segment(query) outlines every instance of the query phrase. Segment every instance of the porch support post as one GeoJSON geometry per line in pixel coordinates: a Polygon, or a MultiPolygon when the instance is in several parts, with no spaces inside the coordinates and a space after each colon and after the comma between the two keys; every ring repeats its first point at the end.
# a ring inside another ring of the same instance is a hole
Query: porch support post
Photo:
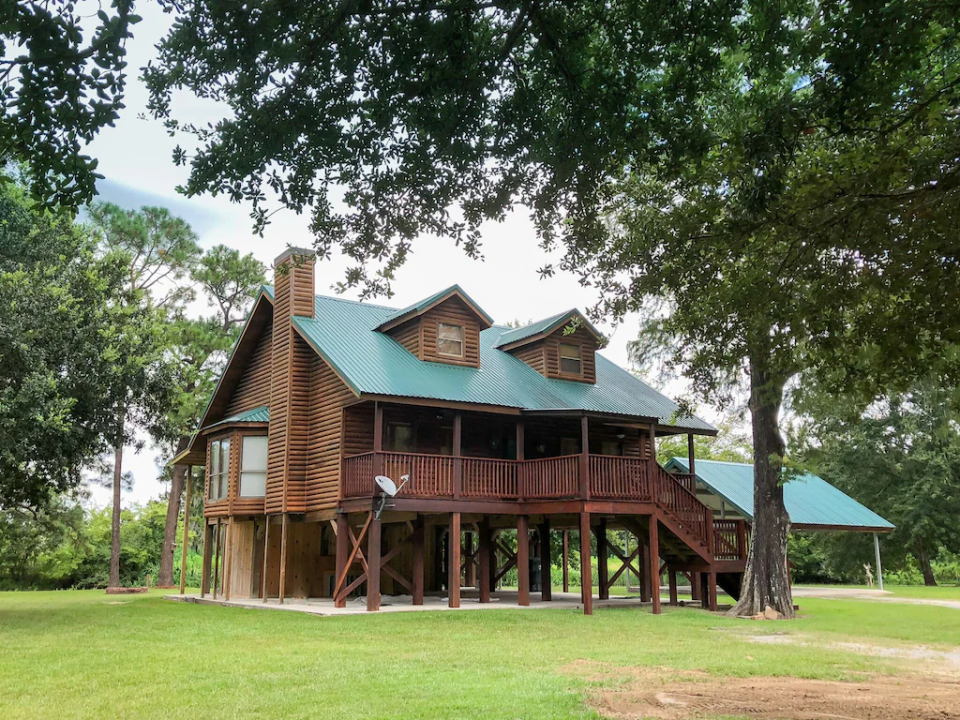
{"type": "Polygon", "coordinates": [[[649,545],[647,539],[638,537],[638,542],[641,548],[639,556],[639,567],[642,575],[640,579],[641,597],[641,602],[649,602],[651,599],[651,567],[649,561],[649,545]]]}
{"type": "Polygon", "coordinates": [[[669,597],[669,604],[676,607],[679,603],[678,598],[677,579],[677,575],[676,571],[668,567],[669,597]]]}
{"type": "Polygon", "coordinates": [[[374,457],[373,468],[375,476],[382,474],[382,466],[383,460],[382,453],[383,431],[383,406],[378,402],[374,402],[374,457]]]}
{"type": "Polygon", "coordinates": [[[699,572],[693,572],[689,575],[691,587],[691,601],[702,601],[702,585],[699,572]]]}
{"type": "Polygon", "coordinates": [[[269,548],[269,540],[271,520],[269,515],[265,515],[264,549],[263,556],[263,567],[261,577],[261,596],[265,604],[268,599],[268,572],[269,566],[268,562],[269,548]]]}
{"type": "Polygon", "coordinates": [[[226,539],[224,545],[224,554],[223,593],[226,601],[230,601],[230,593],[233,547],[233,537],[234,533],[232,531],[234,523],[233,516],[230,516],[226,526],[226,539]]]}
{"type": "Polygon", "coordinates": [[[450,513],[450,528],[448,538],[448,557],[447,561],[448,571],[448,607],[453,608],[460,608],[460,582],[461,548],[460,536],[461,528],[461,516],[459,512],[450,513]]]}
{"type": "Polygon", "coordinates": [[[423,516],[418,514],[414,522],[414,526],[412,538],[413,559],[412,560],[412,605],[423,605],[424,601],[424,533],[425,529],[423,516]]]}
{"type": "MultiPolygon", "coordinates": [[[[335,573],[334,585],[338,582],[339,578],[344,577],[351,548],[350,547],[348,519],[346,514],[340,513],[336,519],[336,550],[335,573]]],[[[346,595],[339,599],[334,598],[335,606],[342,608],[346,606],[346,595]]]]}
{"type": "Polygon", "coordinates": [[[581,416],[581,450],[579,470],[580,470],[580,480],[581,498],[588,501],[590,497],[589,458],[589,421],[587,415],[581,416]]]}
{"type": "Polygon", "coordinates": [[[717,576],[716,572],[711,570],[707,575],[708,606],[711,611],[716,611],[718,607],[717,592],[717,576]]]}
{"type": "Polygon", "coordinates": [[[210,576],[211,570],[213,533],[211,524],[204,519],[203,561],[202,569],[201,586],[200,596],[203,597],[210,592],[210,576]]]}
{"type": "Polygon", "coordinates": [[[214,560],[213,598],[217,599],[220,569],[221,543],[221,519],[218,517],[216,525],[216,532],[214,560]]]}
{"type": "Polygon", "coordinates": [[[181,554],[181,568],[179,590],[179,594],[184,595],[186,587],[186,578],[187,552],[189,541],[189,527],[190,515],[191,489],[193,482],[193,476],[194,466],[188,466],[186,474],[186,485],[184,507],[184,524],[181,554]]]}
{"type": "Polygon", "coordinates": [[[491,550],[492,540],[488,518],[484,517],[479,524],[478,554],[479,566],[478,570],[479,598],[479,603],[489,603],[491,590],[491,550]]]}
{"type": "Polygon", "coordinates": [[[650,518],[649,529],[650,567],[652,612],[655,614],[661,614],[660,587],[660,561],[659,550],[658,519],[655,512],[650,518]]]}
{"type": "Polygon", "coordinates": [[[552,560],[551,553],[550,520],[545,517],[539,528],[540,542],[541,582],[541,601],[552,601],[552,590],[551,567],[552,560]]]}
{"type": "Polygon", "coordinates": [[[476,563],[477,559],[474,541],[474,533],[471,531],[464,531],[464,552],[466,559],[464,566],[464,584],[468,587],[476,587],[476,563]]]}
{"type": "Polygon", "coordinates": [[[873,533],[877,577],[879,590],[883,591],[883,578],[882,571],[880,550],[878,533],[873,533]]]}
{"type": "Polygon", "coordinates": [[[518,606],[529,606],[530,602],[529,547],[528,518],[524,515],[517,515],[517,563],[518,585],[518,606]]]}
{"type": "Polygon", "coordinates": [[[367,565],[367,612],[379,611],[381,604],[380,579],[381,573],[381,536],[382,524],[380,519],[373,512],[373,517],[370,522],[367,535],[367,551],[366,555],[367,565]]]}
{"type": "Polygon", "coordinates": [[[593,615],[592,596],[592,579],[590,533],[590,512],[580,512],[580,550],[581,572],[581,601],[585,615],[593,615]]]}
{"type": "Polygon", "coordinates": [[[568,569],[569,561],[569,530],[563,530],[562,535],[562,586],[564,594],[569,592],[569,573],[568,569]]]}
{"type": "Polygon", "coordinates": [[[456,501],[460,498],[462,490],[462,460],[461,456],[462,420],[462,416],[460,412],[455,412],[453,420],[453,436],[452,440],[453,446],[452,450],[453,454],[453,497],[456,501]]]}
{"type": "MultiPolygon", "coordinates": [[[[523,461],[525,458],[525,429],[523,419],[518,419],[516,425],[516,457],[517,461],[523,461]]],[[[525,500],[526,487],[524,466],[520,465],[517,469],[518,473],[518,500],[525,500]]]]}
{"type": "Polygon", "coordinates": [[[689,473],[695,476],[696,473],[695,466],[694,435],[692,433],[688,433],[688,465],[689,473]]]}
{"type": "Polygon", "coordinates": [[[596,531],[598,563],[598,596],[600,600],[609,600],[608,571],[607,524],[606,518],[600,518],[596,531]]]}
{"type": "Polygon", "coordinates": [[[281,546],[279,576],[279,604],[284,604],[285,594],[285,585],[287,558],[288,524],[288,515],[285,511],[281,517],[281,546]]]}

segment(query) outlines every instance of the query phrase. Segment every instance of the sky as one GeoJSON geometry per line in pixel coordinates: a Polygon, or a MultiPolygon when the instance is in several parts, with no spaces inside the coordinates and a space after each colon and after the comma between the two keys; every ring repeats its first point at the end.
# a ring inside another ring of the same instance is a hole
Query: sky
{"type": "MultiPolygon", "coordinates": [[[[187,168],[173,166],[172,152],[179,139],[170,137],[160,122],[144,118],[148,96],[138,72],[154,55],[154,46],[162,38],[172,19],[154,4],[137,7],[144,20],[134,28],[135,38],[127,44],[130,73],[125,106],[115,127],[104,129],[88,150],[100,161],[99,170],[106,178],[97,185],[101,198],[132,209],[145,205],[161,205],[190,222],[205,247],[221,243],[252,254],[268,267],[289,246],[312,247],[307,218],[286,210],[277,213],[261,237],[253,233],[249,205],[232,203],[227,198],[206,196],[187,198],[176,193],[176,187],[187,180],[187,168]]],[[[483,227],[483,261],[471,260],[450,241],[427,236],[417,240],[405,265],[396,274],[393,299],[372,301],[403,307],[457,282],[497,322],[538,320],[574,307],[583,309],[597,302],[596,290],[581,287],[575,276],[561,272],[542,280],[537,269],[560,259],[560,252],[548,255],[539,246],[529,215],[521,209],[508,216],[503,223],[491,223],[483,227]]],[[[138,453],[129,448],[123,466],[134,474],[133,489],[124,495],[124,503],[142,502],[161,496],[167,487],[158,480],[157,455],[148,445],[138,453]]],[[[598,328],[611,339],[603,354],[616,363],[628,367],[627,343],[638,335],[639,317],[630,315],[617,327],[601,323],[598,328]]],[[[221,118],[218,107],[184,93],[175,96],[174,113],[179,120],[201,123],[221,118]]],[[[318,294],[335,294],[331,286],[343,278],[347,264],[342,257],[319,263],[316,272],[318,294]]],[[[92,487],[92,502],[101,506],[110,503],[110,490],[92,487]]],[[[342,296],[357,300],[356,292],[342,296]]],[[[699,413],[707,419],[713,419],[709,412],[699,413]]]]}

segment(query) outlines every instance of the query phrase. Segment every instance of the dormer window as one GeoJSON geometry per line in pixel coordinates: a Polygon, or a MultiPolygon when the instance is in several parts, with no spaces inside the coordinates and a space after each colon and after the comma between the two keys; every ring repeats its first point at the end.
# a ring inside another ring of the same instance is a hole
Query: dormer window
{"type": "Polygon", "coordinates": [[[462,358],[464,354],[463,350],[464,344],[464,335],[463,326],[443,323],[438,323],[437,353],[442,356],[458,358],[462,358]]]}
{"type": "Polygon", "coordinates": [[[582,364],[581,345],[560,343],[559,349],[560,353],[560,371],[565,374],[578,375],[582,375],[582,364]]]}

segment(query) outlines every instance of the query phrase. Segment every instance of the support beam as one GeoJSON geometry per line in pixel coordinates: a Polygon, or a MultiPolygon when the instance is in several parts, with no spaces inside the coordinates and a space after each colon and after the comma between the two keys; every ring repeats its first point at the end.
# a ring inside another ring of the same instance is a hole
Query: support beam
{"type": "Polygon", "coordinates": [[[518,606],[530,606],[530,575],[528,518],[523,515],[517,515],[517,563],[518,585],[518,606]]]}
{"type": "Polygon", "coordinates": [[[718,608],[717,589],[717,573],[712,571],[707,573],[708,606],[710,610],[715,612],[718,608]]]}
{"type": "Polygon", "coordinates": [[[478,570],[479,598],[479,603],[490,603],[492,573],[491,571],[492,539],[488,518],[484,517],[479,524],[478,552],[479,566],[478,570]]]}
{"type": "Polygon", "coordinates": [[[638,536],[638,541],[640,548],[639,567],[641,574],[640,582],[641,594],[641,602],[647,602],[651,601],[651,569],[649,551],[649,543],[638,536]]]}
{"type": "Polygon", "coordinates": [[[269,552],[270,516],[266,514],[265,519],[264,546],[263,559],[263,566],[261,578],[261,596],[264,603],[268,602],[268,571],[269,567],[268,558],[269,552]]]}
{"type": "MultiPolygon", "coordinates": [[[[336,521],[337,529],[336,540],[335,583],[342,577],[346,577],[348,559],[351,548],[350,547],[348,519],[345,514],[338,514],[336,521]]],[[[346,606],[346,597],[336,598],[336,586],[334,592],[335,607],[342,608],[346,606]]]]}
{"type": "Polygon", "coordinates": [[[569,572],[568,568],[569,562],[569,531],[565,529],[562,533],[562,586],[564,594],[569,592],[569,572]]]}
{"type": "Polygon", "coordinates": [[[452,450],[453,454],[453,496],[454,500],[459,500],[462,492],[462,449],[461,445],[462,433],[462,416],[460,412],[455,412],[453,420],[453,435],[452,442],[453,446],[452,450]]]}
{"type": "Polygon", "coordinates": [[[383,431],[383,406],[378,402],[374,402],[374,451],[373,470],[375,476],[382,474],[382,468],[383,458],[382,453],[383,431]]]}
{"type": "Polygon", "coordinates": [[[203,597],[210,592],[210,578],[212,560],[213,542],[213,526],[204,520],[203,558],[200,596],[203,597]]]}
{"type": "Polygon", "coordinates": [[[413,588],[412,595],[412,605],[423,605],[424,601],[424,540],[425,526],[423,516],[418,514],[414,522],[412,540],[412,584],[413,588]]]}
{"type": "Polygon", "coordinates": [[[585,501],[590,499],[589,455],[589,418],[584,414],[581,418],[581,449],[579,469],[580,471],[580,480],[581,498],[585,501]]]}
{"type": "Polygon", "coordinates": [[[691,600],[694,601],[702,602],[702,585],[699,573],[694,572],[689,574],[689,578],[691,587],[691,600]]]}
{"type": "Polygon", "coordinates": [[[879,590],[883,591],[883,578],[882,571],[880,550],[878,533],[873,533],[874,546],[878,585],[879,590]]]}
{"type": "Polygon", "coordinates": [[[660,585],[660,566],[658,521],[656,513],[650,517],[649,526],[650,569],[651,583],[651,594],[652,610],[653,614],[661,614],[660,585]]]}
{"type": "Polygon", "coordinates": [[[609,590],[608,577],[609,573],[608,558],[607,535],[607,523],[606,518],[600,518],[596,531],[597,543],[598,569],[598,596],[600,600],[605,600],[609,599],[609,590]]]}
{"type": "Polygon", "coordinates": [[[539,527],[540,545],[541,577],[541,601],[552,601],[552,588],[551,567],[552,563],[551,550],[551,541],[550,524],[549,519],[545,518],[539,527]]]}
{"type": "Polygon", "coordinates": [[[217,599],[219,587],[220,564],[221,550],[221,529],[222,525],[219,517],[216,524],[216,532],[214,563],[213,598],[217,599]]]}
{"type": "Polygon", "coordinates": [[[461,555],[461,518],[460,513],[450,513],[450,527],[448,539],[448,557],[447,561],[448,577],[448,607],[453,608],[460,608],[460,577],[461,555]]]}
{"type": "Polygon", "coordinates": [[[369,525],[366,557],[367,565],[367,584],[366,595],[368,612],[374,612],[380,610],[381,602],[380,582],[381,576],[381,540],[382,522],[374,515],[369,525]]]}
{"type": "Polygon", "coordinates": [[[279,580],[279,604],[284,604],[285,596],[285,587],[287,556],[288,530],[289,517],[287,512],[282,513],[281,528],[281,546],[280,557],[279,580]]]}
{"type": "Polygon", "coordinates": [[[593,615],[592,594],[592,579],[590,533],[590,514],[586,512],[580,512],[580,550],[581,572],[581,601],[585,615],[593,615]]]}
{"type": "Polygon", "coordinates": [[[692,433],[688,433],[688,470],[691,475],[695,476],[696,473],[695,466],[694,435],[692,433]]]}
{"type": "Polygon", "coordinates": [[[233,515],[228,520],[226,527],[226,540],[224,544],[224,557],[225,555],[223,578],[223,592],[225,600],[229,602],[231,593],[232,567],[232,563],[234,535],[233,531],[234,521],[233,515]]]}
{"type": "Polygon", "coordinates": [[[669,596],[669,604],[676,607],[679,603],[678,598],[677,573],[675,570],[668,568],[669,596]]]}
{"type": "Polygon", "coordinates": [[[188,466],[186,474],[186,485],[184,507],[184,524],[181,553],[181,566],[179,590],[179,594],[184,595],[186,587],[186,579],[187,553],[189,541],[190,507],[191,499],[191,489],[193,482],[193,476],[194,466],[188,466]]]}
{"type": "Polygon", "coordinates": [[[474,542],[474,533],[470,531],[464,531],[464,584],[468,587],[476,587],[476,562],[474,542]]]}

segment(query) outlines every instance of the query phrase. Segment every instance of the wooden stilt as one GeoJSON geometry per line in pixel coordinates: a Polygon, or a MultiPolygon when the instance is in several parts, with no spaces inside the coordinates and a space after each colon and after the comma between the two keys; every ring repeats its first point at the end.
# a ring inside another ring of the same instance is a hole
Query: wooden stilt
{"type": "Polygon", "coordinates": [[[585,615],[593,615],[592,596],[592,577],[590,535],[590,514],[586,512],[580,512],[580,550],[581,572],[581,601],[585,615]]]}
{"type": "MultiPolygon", "coordinates": [[[[337,524],[336,543],[336,548],[335,577],[338,579],[346,576],[348,559],[350,551],[350,544],[348,522],[348,517],[344,514],[338,514],[336,520],[337,524]]],[[[346,607],[346,596],[339,598],[334,597],[335,607],[346,607]]],[[[336,593],[336,587],[334,591],[336,593]]]]}
{"type": "Polygon", "coordinates": [[[492,575],[491,568],[491,550],[492,540],[488,518],[483,518],[479,524],[478,551],[479,569],[478,567],[479,595],[479,602],[484,603],[489,603],[490,599],[492,575]]]}
{"type": "Polygon", "coordinates": [[[203,559],[200,596],[203,597],[210,592],[211,570],[213,547],[213,526],[204,520],[203,559]]]}
{"type": "Polygon", "coordinates": [[[265,519],[264,546],[263,555],[263,565],[261,577],[261,588],[260,595],[265,604],[268,600],[268,570],[269,566],[268,561],[269,547],[270,523],[270,516],[266,514],[265,519]]]}
{"type": "Polygon", "coordinates": [[[279,604],[284,604],[285,596],[286,565],[287,561],[288,519],[288,515],[286,512],[282,514],[280,563],[279,574],[279,604]]]}
{"type": "Polygon", "coordinates": [[[651,569],[649,553],[649,544],[638,537],[641,546],[640,559],[639,565],[642,576],[640,580],[641,594],[641,602],[649,602],[651,599],[651,569]]]}
{"type": "Polygon", "coordinates": [[[564,530],[562,534],[562,586],[564,594],[569,592],[569,530],[564,530]]]}
{"type": "Polygon", "coordinates": [[[659,547],[658,520],[655,514],[650,517],[649,526],[649,542],[651,594],[652,610],[653,614],[661,614],[660,584],[660,562],[659,547]]]}
{"type": "Polygon", "coordinates": [[[412,540],[412,551],[413,555],[412,564],[412,583],[413,587],[412,596],[412,605],[423,605],[424,601],[424,533],[425,529],[423,516],[418,514],[414,522],[414,526],[412,540]]]}
{"type": "Polygon", "coordinates": [[[668,568],[669,596],[669,604],[672,606],[676,606],[679,604],[678,597],[677,574],[675,570],[668,568]]]}
{"type": "Polygon", "coordinates": [[[187,554],[189,542],[190,509],[191,499],[191,489],[193,482],[193,466],[188,466],[186,474],[186,485],[184,507],[184,523],[181,553],[181,568],[179,590],[179,594],[184,595],[186,587],[187,554]]]}
{"type": "Polygon", "coordinates": [[[231,589],[231,579],[234,534],[233,532],[234,520],[232,515],[226,525],[226,538],[224,546],[223,594],[226,601],[230,601],[231,589]]]}
{"type": "Polygon", "coordinates": [[[717,594],[717,576],[715,572],[711,571],[707,575],[708,606],[711,611],[717,611],[718,607],[717,594]]]}
{"type": "Polygon", "coordinates": [[[380,578],[381,574],[381,538],[382,524],[380,519],[373,516],[369,526],[366,558],[367,562],[367,612],[379,611],[381,604],[380,578]]]}
{"type": "Polygon", "coordinates": [[[448,604],[450,608],[460,608],[460,583],[461,545],[460,541],[461,523],[460,513],[450,513],[450,527],[448,541],[449,552],[447,561],[448,569],[448,604]]]}
{"type": "Polygon", "coordinates": [[[526,515],[517,515],[517,564],[518,586],[518,606],[530,606],[529,543],[528,520],[526,515]]]}
{"type": "Polygon", "coordinates": [[[608,577],[609,573],[607,539],[607,523],[606,518],[600,518],[596,531],[598,563],[598,596],[600,600],[605,600],[609,599],[609,592],[608,577]]]}
{"type": "Polygon", "coordinates": [[[212,594],[214,599],[217,599],[219,587],[220,564],[221,548],[221,521],[218,517],[216,527],[215,553],[214,560],[214,571],[213,592],[212,594]]]}
{"type": "Polygon", "coordinates": [[[702,584],[699,573],[692,572],[687,575],[690,582],[691,590],[691,600],[699,602],[702,596],[702,584]]]}
{"type": "Polygon", "coordinates": [[[474,553],[474,538],[473,533],[469,531],[464,531],[464,554],[465,558],[464,571],[464,584],[468,587],[476,587],[476,569],[474,553]]]}
{"type": "Polygon", "coordinates": [[[541,577],[541,601],[552,601],[552,588],[551,567],[552,563],[551,550],[550,523],[546,517],[539,527],[540,545],[541,577]]]}

